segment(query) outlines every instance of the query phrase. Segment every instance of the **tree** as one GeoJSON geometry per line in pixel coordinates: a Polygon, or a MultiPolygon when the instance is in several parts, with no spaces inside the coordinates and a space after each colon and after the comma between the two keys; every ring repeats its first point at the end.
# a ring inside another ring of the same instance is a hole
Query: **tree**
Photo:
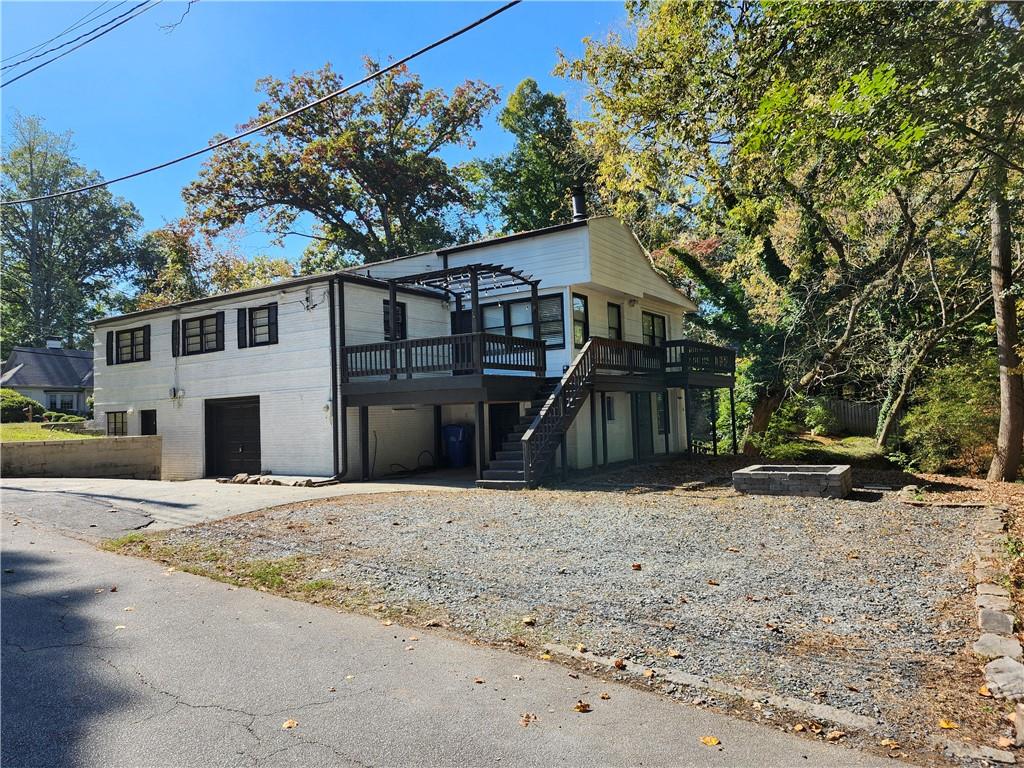
{"type": "MultiPolygon", "coordinates": [[[[451,244],[471,225],[466,210],[472,198],[462,175],[439,156],[443,149],[473,146],[472,135],[497,99],[496,90],[478,81],[467,81],[450,92],[428,89],[404,65],[376,79],[368,93],[349,92],[267,129],[264,142],[239,141],[217,149],[201,170],[199,179],[184,189],[183,196],[201,223],[214,232],[241,223],[254,214],[280,239],[290,234],[301,214],[309,214],[316,222],[315,236],[331,246],[340,260],[352,256],[371,262],[451,244]]],[[[257,84],[266,97],[250,125],[276,117],[340,88],[343,79],[328,64],[318,71],[293,76],[287,83],[267,77],[257,84]]],[[[367,73],[379,68],[377,61],[365,59],[367,73]]]]}
{"type": "Polygon", "coordinates": [[[572,215],[570,189],[579,186],[593,194],[594,165],[575,135],[564,97],[542,92],[534,79],[527,78],[518,85],[499,116],[499,123],[516,138],[516,143],[511,153],[474,164],[484,188],[483,195],[488,204],[496,208],[505,232],[526,231],[569,221],[572,215]]]}
{"type": "MultiPolygon", "coordinates": [[[[751,356],[758,389],[751,430],[761,432],[786,394],[822,388],[849,375],[872,336],[877,336],[886,299],[927,275],[954,282],[939,285],[938,296],[949,296],[949,288],[984,274],[975,255],[950,236],[949,222],[964,220],[974,233],[982,172],[944,141],[938,119],[910,109],[938,88],[956,92],[955,81],[917,79],[947,39],[933,39],[930,14],[945,14],[943,31],[960,21],[950,5],[917,3],[808,5],[801,3],[636,3],[629,5],[637,40],[627,44],[617,37],[589,44],[582,61],[562,63],[565,72],[589,83],[594,116],[584,130],[601,155],[599,177],[618,213],[626,218],[655,214],[668,224],[646,232],[649,246],[667,245],[696,284],[702,310],[696,321],[751,356]]],[[[928,324],[909,312],[904,319],[910,349],[889,358],[893,364],[908,356],[924,359],[934,347],[932,336],[953,331],[977,306],[964,291],[928,324]]],[[[1004,90],[1012,90],[1006,56],[987,58],[1004,90]]],[[[887,376],[898,383],[902,375],[893,370],[887,376]]]]}
{"type": "Polygon", "coordinates": [[[215,238],[201,232],[197,223],[186,217],[147,234],[142,242],[149,261],[159,264],[158,268],[139,285],[139,291],[134,301],[133,309],[148,309],[212,295],[267,285],[280,279],[293,276],[294,270],[288,261],[260,255],[251,260],[244,259],[234,250],[229,239],[227,245],[216,242],[215,238]]]}
{"type": "MultiPolygon", "coordinates": [[[[6,205],[0,208],[0,262],[4,276],[0,304],[3,314],[0,348],[5,357],[14,344],[42,346],[47,335],[59,336],[70,348],[84,342],[90,336],[88,323],[117,300],[117,281],[132,276],[139,250],[135,232],[142,220],[134,206],[103,188],[70,196],[21,205],[6,205]]],[[[100,176],[74,161],[70,135],[48,132],[39,118],[16,116],[12,122],[0,167],[0,195],[5,200],[39,196],[99,181],[100,176]]]]}

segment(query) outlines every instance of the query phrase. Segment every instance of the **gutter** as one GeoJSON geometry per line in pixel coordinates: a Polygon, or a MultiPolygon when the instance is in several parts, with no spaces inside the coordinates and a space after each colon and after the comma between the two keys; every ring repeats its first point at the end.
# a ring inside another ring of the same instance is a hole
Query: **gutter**
{"type": "Polygon", "coordinates": [[[332,477],[326,480],[314,483],[314,488],[340,483],[348,473],[347,428],[347,418],[341,416],[341,445],[346,447],[344,451],[339,450],[339,412],[340,406],[338,392],[338,337],[344,338],[344,280],[333,276],[328,280],[329,294],[329,338],[330,344],[332,435],[333,467],[334,473],[332,477]],[[340,312],[336,311],[335,287],[339,288],[340,312]]]}

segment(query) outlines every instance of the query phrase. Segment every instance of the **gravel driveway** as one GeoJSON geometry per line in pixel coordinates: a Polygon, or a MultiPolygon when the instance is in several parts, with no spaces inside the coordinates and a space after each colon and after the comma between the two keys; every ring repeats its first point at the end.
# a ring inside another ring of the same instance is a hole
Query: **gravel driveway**
{"type": "Polygon", "coordinates": [[[169,533],[163,543],[230,570],[233,562],[299,557],[307,566],[305,576],[342,595],[360,593],[368,607],[398,606],[440,619],[453,628],[492,642],[585,644],[592,652],[765,689],[853,711],[921,735],[921,699],[935,703],[934,680],[953,675],[956,655],[964,656],[966,567],[970,551],[969,510],[901,505],[890,495],[875,494],[871,501],[739,496],[727,488],[701,490],[625,493],[616,491],[436,492],[360,496],[290,505],[169,533]]]}

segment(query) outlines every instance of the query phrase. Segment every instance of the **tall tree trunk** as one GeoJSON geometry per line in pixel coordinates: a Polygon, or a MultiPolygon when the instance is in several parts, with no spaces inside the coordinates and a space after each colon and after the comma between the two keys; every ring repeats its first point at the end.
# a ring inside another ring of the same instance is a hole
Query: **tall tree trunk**
{"type": "Polygon", "coordinates": [[[781,405],[785,397],[785,392],[770,390],[760,396],[753,406],[751,421],[744,434],[742,442],[742,451],[744,455],[753,456],[760,455],[760,449],[749,439],[754,435],[759,435],[765,432],[770,422],[771,418],[781,405]]]}
{"type": "Polygon", "coordinates": [[[1011,230],[1009,205],[1006,196],[1007,172],[1005,164],[993,157],[993,172],[990,180],[989,211],[991,228],[990,247],[991,277],[995,317],[1000,389],[1000,418],[996,447],[987,478],[991,481],[1015,481],[1019,470],[1024,439],[1024,378],[1021,374],[1021,361],[1016,348],[1019,340],[1015,303],[1012,288],[1011,230]]]}

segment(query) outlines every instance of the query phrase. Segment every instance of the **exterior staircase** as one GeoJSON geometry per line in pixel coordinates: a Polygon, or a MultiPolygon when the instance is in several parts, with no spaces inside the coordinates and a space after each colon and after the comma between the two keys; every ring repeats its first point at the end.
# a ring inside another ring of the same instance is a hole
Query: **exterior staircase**
{"type": "Polygon", "coordinates": [[[500,448],[495,454],[495,459],[490,462],[487,469],[483,471],[483,479],[475,481],[478,487],[499,490],[512,490],[526,488],[522,438],[536,418],[556,387],[558,380],[546,380],[545,384],[539,388],[537,393],[513,430],[505,436],[500,448]]]}

